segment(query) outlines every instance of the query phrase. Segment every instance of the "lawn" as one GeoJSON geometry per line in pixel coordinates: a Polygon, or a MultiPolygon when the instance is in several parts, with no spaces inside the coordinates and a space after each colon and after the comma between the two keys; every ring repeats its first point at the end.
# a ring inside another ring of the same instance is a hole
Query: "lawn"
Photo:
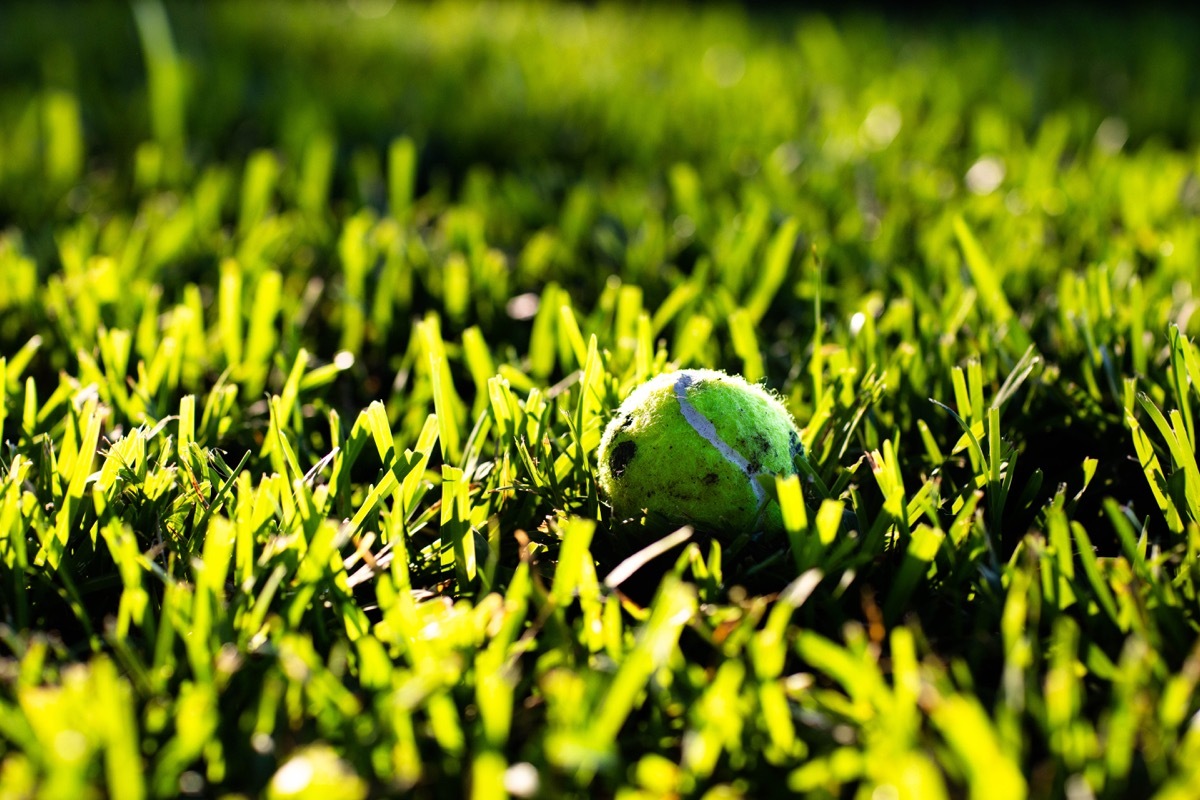
{"type": "Polygon", "coordinates": [[[2,4],[0,20],[0,797],[544,798],[1149,798],[1200,797],[1200,346],[1200,24],[1183,12],[1040,11],[1036,19],[942,8],[908,13],[687,5],[339,1],[2,4]],[[784,531],[746,533],[617,525],[597,481],[600,434],[623,399],[650,376],[688,367],[726,369],[777,392],[802,429],[800,473],[763,482],[782,509],[784,531]]]}

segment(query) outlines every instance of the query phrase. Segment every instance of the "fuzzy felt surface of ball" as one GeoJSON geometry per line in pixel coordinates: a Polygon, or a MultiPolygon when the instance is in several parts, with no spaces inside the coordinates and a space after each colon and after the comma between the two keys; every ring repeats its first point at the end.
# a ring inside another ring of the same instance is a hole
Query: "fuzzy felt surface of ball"
{"type": "Polygon", "coordinates": [[[796,473],[795,459],[804,455],[800,434],[784,404],[761,386],[747,383],[743,378],[718,371],[694,369],[658,375],[635,389],[623,402],[603,433],[598,454],[600,487],[612,506],[614,525],[625,525],[644,517],[646,525],[657,528],[687,524],[719,536],[734,536],[759,530],[783,530],[779,506],[759,481],[759,476],[796,473]]]}

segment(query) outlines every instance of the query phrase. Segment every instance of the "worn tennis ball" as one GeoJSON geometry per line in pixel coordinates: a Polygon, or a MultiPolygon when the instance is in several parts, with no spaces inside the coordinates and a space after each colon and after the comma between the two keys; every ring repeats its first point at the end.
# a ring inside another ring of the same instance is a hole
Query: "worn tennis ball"
{"type": "Polygon", "coordinates": [[[742,377],[711,370],[686,370],[659,375],[636,388],[621,405],[602,436],[598,454],[600,487],[612,505],[614,522],[619,526],[642,518],[657,525],[689,525],[717,535],[735,536],[760,530],[782,531],[782,519],[778,504],[758,479],[762,476],[796,473],[796,457],[803,457],[803,445],[792,417],[779,399],[760,386],[747,383],[742,377]]]}

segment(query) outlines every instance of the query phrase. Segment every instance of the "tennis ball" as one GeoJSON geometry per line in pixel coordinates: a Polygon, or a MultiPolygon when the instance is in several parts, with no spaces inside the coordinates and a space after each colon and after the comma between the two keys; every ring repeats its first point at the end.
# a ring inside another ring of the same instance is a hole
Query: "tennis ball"
{"type": "Polygon", "coordinates": [[[803,455],[803,445],[793,419],[781,401],[760,386],[747,383],[742,377],[711,370],[687,370],[659,375],[635,389],[621,405],[602,436],[598,454],[600,487],[611,503],[615,523],[619,526],[642,517],[657,526],[690,524],[700,530],[732,537],[759,530],[782,531],[782,517],[777,503],[759,481],[759,476],[796,473],[795,457],[803,455]]]}

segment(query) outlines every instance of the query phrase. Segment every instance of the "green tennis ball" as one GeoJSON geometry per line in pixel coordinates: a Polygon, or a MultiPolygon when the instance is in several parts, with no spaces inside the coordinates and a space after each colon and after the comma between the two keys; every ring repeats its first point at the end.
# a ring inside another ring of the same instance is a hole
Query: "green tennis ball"
{"type": "Polygon", "coordinates": [[[690,525],[713,534],[732,536],[759,530],[782,531],[782,517],[777,503],[759,480],[760,476],[795,474],[795,457],[804,455],[800,435],[790,414],[780,400],[761,387],[747,383],[743,378],[712,370],[686,370],[656,376],[633,391],[621,405],[602,436],[598,454],[600,487],[612,505],[614,523],[619,526],[643,517],[656,525],[690,525]]]}

